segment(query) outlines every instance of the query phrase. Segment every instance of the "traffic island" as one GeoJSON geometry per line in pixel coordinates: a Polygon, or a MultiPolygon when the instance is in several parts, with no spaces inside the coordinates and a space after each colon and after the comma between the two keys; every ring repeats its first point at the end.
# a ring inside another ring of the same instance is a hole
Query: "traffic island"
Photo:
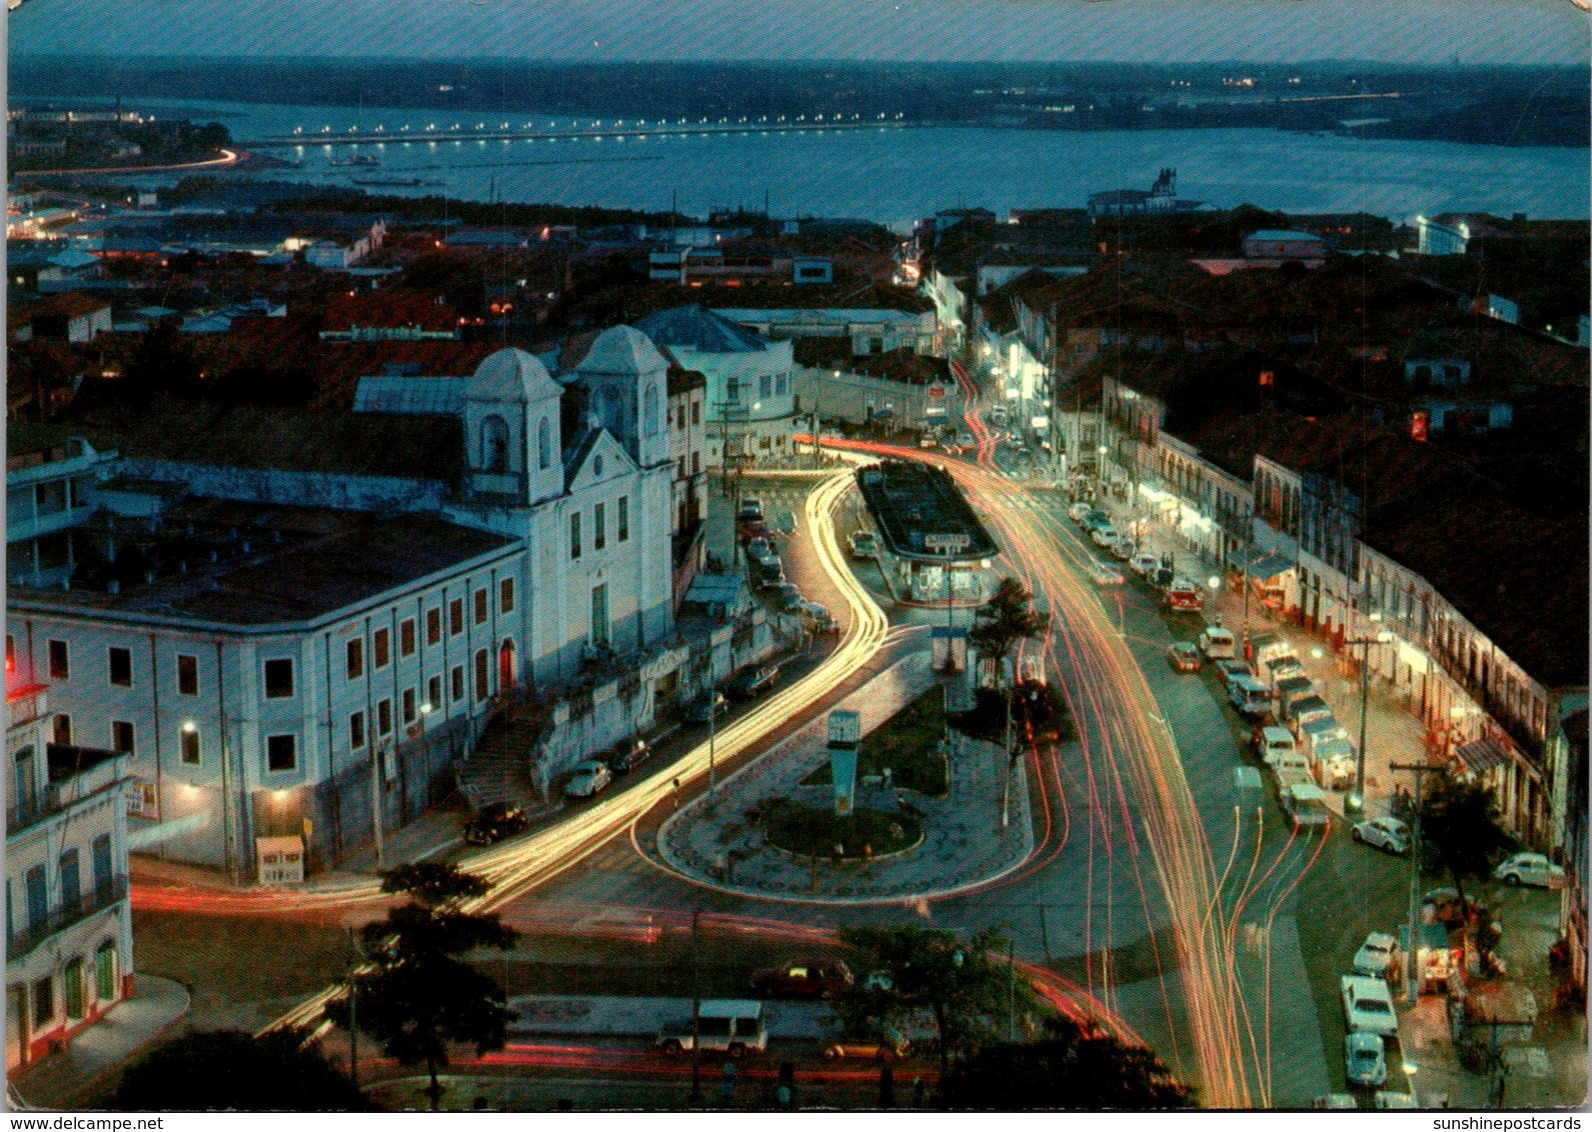
{"type": "MultiPolygon", "coordinates": [[[[933,754],[944,766],[944,792],[938,796],[906,788],[900,780],[905,768],[894,757],[858,779],[851,801],[853,823],[849,830],[833,825],[837,797],[829,779],[828,714],[821,715],[669,816],[645,849],[658,865],[684,879],[730,894],[799,903],[880,905],[947,897],[990,882],[1019,869],[1035,849],[1026,772],[1021,760],[1010,769],[1010,823],[1002,827],[1001,812],[1009,761],[999,745],[936,731],[933,754]],[[776,829],[781,811],[794,815],[784,820],[806,831],[776,829]],[[892,837],[890,825],[900,826],[900,837],[892,837]]],[[[912,655],[876,676],[834,709],[858,713],[864,746],[889,723],[918,728],[929,708],[943,713],[944,694],[957,704],[960,688],[945,689],[925,650],[912,655]]]]}
{"type": "Polygon", "coordinates": [[[765,835],[767,843],[777,849],[806,858],[828,858],[834,863],[859,860],[867,863],[915,848],[923,842],[924,830],[921,822],[905,813],[889,813],[870,808],[859,808],[847,815],[837,815],[833,810],[814,807],[782,799],[772,799],[779,805],[771,806],[766,819],[765,835]]]}

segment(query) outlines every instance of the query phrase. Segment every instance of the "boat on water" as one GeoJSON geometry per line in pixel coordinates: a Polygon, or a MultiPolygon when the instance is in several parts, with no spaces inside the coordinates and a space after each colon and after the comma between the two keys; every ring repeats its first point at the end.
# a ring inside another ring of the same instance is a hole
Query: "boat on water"
{"type": "Polygon", "coordinates": [[[345,160],[332,159],[327,163],[333,167],[344,167],[355,166],[364,167],[377,166],[381,164],[380,158],[375,156],[355,153],[345,160]]]}

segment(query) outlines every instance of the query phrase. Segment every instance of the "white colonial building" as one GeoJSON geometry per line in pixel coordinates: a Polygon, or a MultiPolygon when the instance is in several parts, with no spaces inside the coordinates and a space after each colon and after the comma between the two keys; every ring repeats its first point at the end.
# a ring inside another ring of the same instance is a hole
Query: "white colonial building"
{"type": "Polygon", "coordinates": [[[55,743],[100,745],[121,755],[136,785],[135,846],[225,870],[238,879],[271,874],[298,843],[299,864],[322,868],[377,832],[403,824],[442,795],[503,693],[527,694],[548,709],[531,776],[540,787],[592,750],[652,723],[660,683],[677,696],[685,655],[674,629],[671,559],[672,477],[666,360],[641,332],[621,325],[600,333],[580,361],[556,380],[536,356],[508,348],[488,357],[469,378],[367,378],[350,416],[192,405],[153,406],[125,424],[119,457],[88,461],[88,445],[43,445],[70,463],[72,529],[56,531],[42,561],[37,537],[11,550],[7,640],[20,673],[52,686],[50,733],[55,743]]]}
{"type": "Polygon", "coordinates": [[[133,992],[132,931],[127,881],[127,825],[123,760],[111,751],[50,744],[47,688],[23,678],[14,664],[7,664],[7,741],[8,769],[6,845],[7,908],[6,1031],[8,1072],[39,1060],[133,992]]]}

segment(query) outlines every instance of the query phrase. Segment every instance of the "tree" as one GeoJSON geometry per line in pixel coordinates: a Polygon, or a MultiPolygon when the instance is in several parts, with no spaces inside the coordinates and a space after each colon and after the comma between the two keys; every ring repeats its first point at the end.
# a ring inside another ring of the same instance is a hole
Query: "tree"
{"type": "Polygon", "coordinates": [[[159,1047],[127,1070],[108,1107],[125,1111],[374,1111],[378,1110],[318,1048],[307,1044],[305,1033],[286,1028],[257,1037],[241,1031],[195,1032],[159,1047]]]}
{"type": "MultiPolygon", "coordinates": [[[[1487,877],[1495,860],[1512,847],[1514,840],[1499,822],[1500,812],[1491,788],[1481,783],[1443,775],[1438,777],[1421,801],[1420,822],[1422,838],[1432,846],[1439,865],[1452,875],[1466,923],[1470,922],[1470,906],[1464,896],[1463,879],[1487,877]]],[[[1485,933],[1479,933],[1478,944],[1483,951],[1486,947],[1485,933]]]]}
{"type": "MultiPolygon", "coordinates": [[[[361,932],[370,964],[354,977],[354,1021],[381,1042],[384,1053],[406,1066],[425,1065],[430,1078],[429,1097],[435,1110],[441,1094],[437,1071],[449,1064],[449,1043],[473,1043],[478,1056],[505,1045],[507,1023],[512,1017],[503,987],[459,957],[481,947],[511,948],[518,933],[502,925],[497,914],[473,914],[463,910],[463,903],[486,894],[491,883],[449,864],[422,862],[401,865],[383,875],[383,892],[409,894],[411,902],[391,910],[385,919],[365,925],[361,932]]],[[[338,1025],[350,1026],[350,1002],[344,999],[328,1004],[327,1013],[338,1025]]]]}
{"type": "Polygon", "coordinates": [[[1133,1110],[1191,1107],[1190,1089],[1174,1080],[1168,1067],[1147,1047],[1131,1045],[1070,1018],[1055,1016],[1046,1019],[1042,1036],[1031,1042],[990,1042],[941,1081],[941,1099],[947,1108],[1026,1110],[1046,1109],[1133,1110]]]}
{"type": "Polygon", "coordinates": [[[1001,580],[987,603],[978,609],[968,636],[981,655],[995,661],[999,669],[1021,640],[1040,638],[1049,629],[1050,615],[1032,609],[1032,594],[1014,578],[1006,577],[1001,580]]]}
{"type": "Polygon", "coordinates": [[[952,1058],[966,1056],[995,1034],[1012,1010],[1021,1011],[1034,1003],[1027,981],[1015,978],[1009,966],[994,955],[1008,942],[994,929],[984,929],[963,942],[954,932],[910,924],[842,926],[837,933],[841,941],[860,951],[868,974],[834,1000],[833,1009],[848,1033],[863,1036],[888,1028],[908,1035],[930,1022],[937,1036],[942,1074],[948,1072],[952,1058]]]}
{"type": "MultiPolygon", "coordinates": [[[[1049,630],[1050,615],[1033,610],[1031,593],[1014,578],[1004,577],[988,602],[978,610],[968,637],[982,655],[995,661],[997,672],[1004,671],[1005,662],[1020,640],[1040,638],[1049,630]]],[[[1016,681],[1014,677],[1005,691],[1005,745],[1009,762],[1002,796],[1001,825],[1006,826],[1011,782],[1022,748],[1014,746],[1011,741],[1012,720],[1016,681]]]]}

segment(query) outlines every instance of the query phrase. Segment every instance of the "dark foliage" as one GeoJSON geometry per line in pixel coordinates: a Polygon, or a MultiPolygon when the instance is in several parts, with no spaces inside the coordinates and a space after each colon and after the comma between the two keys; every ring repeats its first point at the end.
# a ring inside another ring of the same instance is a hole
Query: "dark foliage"
{"type": "Polygon", "coordinates": [[[304,1034],[284,1029],[257,1038],[241,1031],[195,1032],[160,1047],[127,1070],[109,1106],[114,1110],[138,1111],[379,1111],[318,1048],[304,1045],[304,1034]]]}

